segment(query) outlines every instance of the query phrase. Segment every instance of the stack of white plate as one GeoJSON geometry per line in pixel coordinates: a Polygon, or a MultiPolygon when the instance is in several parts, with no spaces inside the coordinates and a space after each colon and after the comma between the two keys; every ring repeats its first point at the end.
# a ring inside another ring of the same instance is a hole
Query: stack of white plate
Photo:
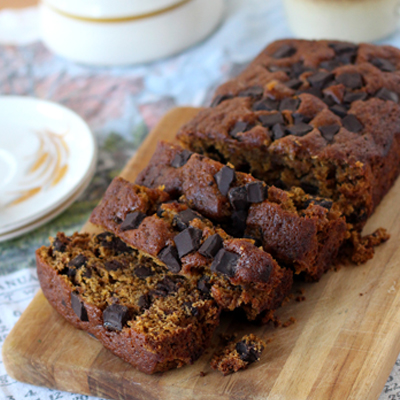
{"type": "Polygon", "coordinates": [[[96,147],[94,137],[86,123],[76,114],[64,107],[54,103],[26,97],[0,96],[0,119],[1,123],[0,138],[0,242],[22,235],[40,226],[54,218],[71,205],[86,188],[94,175],[96,163],[96,147]]]}

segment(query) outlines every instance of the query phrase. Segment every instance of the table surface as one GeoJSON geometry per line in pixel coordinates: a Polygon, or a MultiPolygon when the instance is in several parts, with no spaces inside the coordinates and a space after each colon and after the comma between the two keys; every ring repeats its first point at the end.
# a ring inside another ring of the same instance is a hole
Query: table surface
{"type": "Polygon", "coordinates": [[[38,2],[38,0],[2,0],[0,3],[0,9],[9,8],[20,8],[32,6],[37,4],[38,2]]]}
{"type": "MultiPolygon", "coordinates": [[[[213,35],[202,43],[176,56],[150,64],[124,68],[93,68],[77,65],[52,55],[40,42],[32,28],[31,42],[27,43],[24,35],[24,45],[14,46],[1,44],[2,31],[8,26],[14,29],[15,34],[24,33],[36,23],[37,13],[13,15],[0,12],[0,95],[25,95],[56,101],[74,110],[86,120],[97,137],[99,148],[99,160],[95,177],[89,187],[77,202],[56,219],[31,233],[14,240],[0,244],[0,347],[9,332],[38,289],[33,250],[43,244],[60,229],[68,234],[80,229],[112,179],[132,156],[148,132],[168,110],[181,105],[199,106],[208,103],[215,87],[240,71],[268,42],[291,35],[285,21],[281,0],[228,0],[225,20],[213,35]]],[[[0,357],[0,399],[11,400],[26,398],[45,400],[86,400],[88,397],[41,389],[13,381],[6,373],[0,357]]],[[[381,396],[380,400],[400,399],[400,358],[394,367],[381,396]]],[[[0,0],[0,8],[30,5],[36,0],[0,0]]],[[[381,42],[400,47],[400,31],[391,37],[381,42]]]]}

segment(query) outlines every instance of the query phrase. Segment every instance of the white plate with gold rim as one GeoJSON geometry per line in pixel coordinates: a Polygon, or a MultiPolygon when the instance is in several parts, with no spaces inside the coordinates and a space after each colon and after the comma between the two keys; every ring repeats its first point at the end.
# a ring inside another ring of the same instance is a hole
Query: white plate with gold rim
{"type": "Polygon", "coordinates": [[[32,231],[40,227],[55,218],[63,212],[74,203],[89,185],[93,177],[95,172],[95,167],[93,169],[88,177],[76,191],[67,200],[54,210],[48,214],[28,224],[11,231],[9,231],[3,234],[0,234],[0,242],[7,241],[16,238],[32,231]]]}
{"type": "Polygon", "coordinates": [[[96,147],[94,137],[87,124],[76,114],[63,106],[50,102],[27,97],[5,96],[0,96],[0,119],[1,123],[0,142],[0,234],[13,231],[45,216],[51,213],[64,203],[82,184],[92,172],[96,161],[96,147]]]}

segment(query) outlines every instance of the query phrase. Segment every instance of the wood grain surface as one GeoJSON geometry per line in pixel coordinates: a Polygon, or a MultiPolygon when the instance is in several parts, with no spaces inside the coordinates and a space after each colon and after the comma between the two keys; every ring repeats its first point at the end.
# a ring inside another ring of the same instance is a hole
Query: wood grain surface
{"type": "MultiPolygon", "coordinates": [[[[219,399],[317,400],[377,399],[400,351],[400,252],[399,244],[400,230],[400,181],[399,179],[368,223],[366,233],[382,226],[386,227],[393,237],[388,242],[378,248],[374,259],[362,266],[348,266],[327,273],[318,284],[296,283],[292,300],[279,311],[279,317],[284,322],[295,316],[297,322],[285,328],[276,328],[271,325],[261,327],[242,323],[235,315],[226,315],[218,332],[245,334],[252,331],[270,342],[259,363],[253,364],[248,370],[225,377],[210,369],[209,360],[220,342],[219,335],[215,335],[210,351],[193,365],[165,373],[147,376],[120,360],[89,335],[72,327],[55,312],[40,292],[34,299],[3,344],[3,359],[8,373],[17,380],[37,385],[113,399],[180,399],[219,399]],[[306,300],[298,303],[295,299],[304,289],[306,300]],[[207,374],[201,378],[200,372],[207,374]]],[[[189,107],[172,110],[148,137],[121,175],[132,181],[150,158],[159,139],[173,140],[178,127],[198,111],[189,107]]],[[[94,228],[87,224],[84,229],[89,231],[94,228]]]]}
{"type": "Polygon", "coordinates": [[[0,3],[0,9],[11,8],[23,8],[36,5],[38,4],[39,0],[1,0],[0,3]]]}

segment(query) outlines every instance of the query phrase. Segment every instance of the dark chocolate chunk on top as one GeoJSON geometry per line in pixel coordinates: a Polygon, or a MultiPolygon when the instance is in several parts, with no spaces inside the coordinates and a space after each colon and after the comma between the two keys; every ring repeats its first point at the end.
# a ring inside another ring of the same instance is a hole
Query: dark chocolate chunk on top
{"type": "Polygon", "coordinates": [[[201,216],[197,213],[190,209],[186,209],[186,210],[180,212],[176,215],[174,216],[173,221],[173,225],[175,226],[181,231],[187,228],[188,227],[190,222],[197,218],[201,220],[201,216]]]}
{"type": "Polygon", "coordinates": [[[158,255],[158,258],[162,261],[171,272],[176,273],[177,273],[181,270],[181,266],[176,247],[169,245],[162,249],[158,255]]]}
{"type": "Polygon", "coordinates": [[[205,257],[209,258],[213,258],[223,246],[223,240],[220,235],[216,234],[214,234],[206,239],[199,249],[198,252],[205,257]]]}
{"type": "Polygon", "coordinates": [[[122,305],[114,304],[108,306],[103,312],[103,326],[111,330],[117,331],[121,331],[126,323],[129,319],[129,311],[127,307],[122,305]]]}
{"type": "Polygon", "coordinates": [[[202,231],[199,229],[191,226],[186,229],[178,234],[174,239],[175,244],[178,252],[179,257],[181,258],[194,251],[198,250],[200,243],[202,235],[202,231]]]}
{"type": "Polygon", "coordinates": [[[303,136],[313,130],[313,127],[310,125],[303,123],[299,123],[287,128],[286,128],[289,133],[296,136],[303,136]]]}
{"type": "Polygon", "coordinates": [[[214,176],[217,184],[220,191],[223,196],[226,196],[228,192],[231,185],[235,178],[235,172],[232,168],[225,166],[218,172],[214,176]]]}
{"type": "Polygon", "coordinates": [[[240,187],[236,187],[229,190],[228,195],[228,196],[230,203],[235,210],[243,210],[248,208],[247,195],[247,191],[244,185],[240,187]]]}
{"type": "Polygon", "coordinates": [[[281,113],[279,112],[276,113],[267,115],[260,115],[258,118],[261,123],[264,127],[271,127],[276,124],[282,124],[284,123],[284,119],[281,113]]]}
{"type": "Polygon", "coordinates": [[[331,125],[323,126],[318,128],[320,131],[322,136],[329,142],[331,142],[334,138],[335,135],[339,132],[340,128],[341,127],[337,124],[333,124],[331,125]]]}
{"type": "Polygon", "coordinates": [[[334,74],[333,74],[329,72],[320,71],[308,77],[307,79],[311,86],[321,89],[323,88],[330,82],[334,79],[334,74]]]}
{"type": "Polygon", "coordinates": [[[399,97],[398,94],[385,88],[381,88],[374,96],[378,98],[387,101],[392,101],[396,103],[400,102],[399,101],[399,97]]]}
{"type": "Polygon", "coordinates": [[[260,86],[253,86],[251,87],[240,92],[239,92],[238,96],[241,97],[247,97],[258,98],[262,96],[264,92],[264,89],[260,86]]]}
{"type": "Polygon", "coordinates": [[[222,248],[217,254],[211,266],[211,270],[214,272],[218,272],[223,274],[229,277],[235,276],[237,263],[240,257],[238,254],[228,251],[222,248]]]}
{"type": "Polygon", "coordinates": [[[262,202],[266,199],[267,195],[267,190],[268,190],[267,186],[263,184],[264,183],[257,181],[259,182],[251,182],[246,185],[247,195],[247,201],[250,203],[258,203],[262,202]]]}
{"type": "Polygon", "coordinates": [[[137,229],[140,225],[142,221],[146,218],[146,214],[143,213],[138,211],[134,211],[136,212],[128,213],[126,216],[120,227],[122,231],[132,230],[137,229]]]}
{"type": "Polygon", "coordinates": [[[278,59],[289,57],[290,57],[295,54],[297,50],[296,49],[295,47],[286,44],[282,46],[272,55],[273,58],[278,59]]]}
{"type": "Polygon", "coordinates": [[[343,127],[344,127],[349,131],[356,133],[357,133],[363,129],[363,126],[356,116],[352,114],[348,114],[347,116],[342,119],[342,121],[343,127]]]}
{"type": "Polygon", "coordinates": [[[175,168],[179,168],[185,165],[193,153],[186,149],[181,152],[177,154],[176,155],[173,160],[171,164],[171,166],[175,168]]]}
{"type": "Polygon", "coordinates": [[[396,66],[389,61],[389,60],[377,57],[373,59],[372,58],[371,62],[374,66],[380,69],[381,71],[386,72],[395,72],[396,70],[396,66]]]}

